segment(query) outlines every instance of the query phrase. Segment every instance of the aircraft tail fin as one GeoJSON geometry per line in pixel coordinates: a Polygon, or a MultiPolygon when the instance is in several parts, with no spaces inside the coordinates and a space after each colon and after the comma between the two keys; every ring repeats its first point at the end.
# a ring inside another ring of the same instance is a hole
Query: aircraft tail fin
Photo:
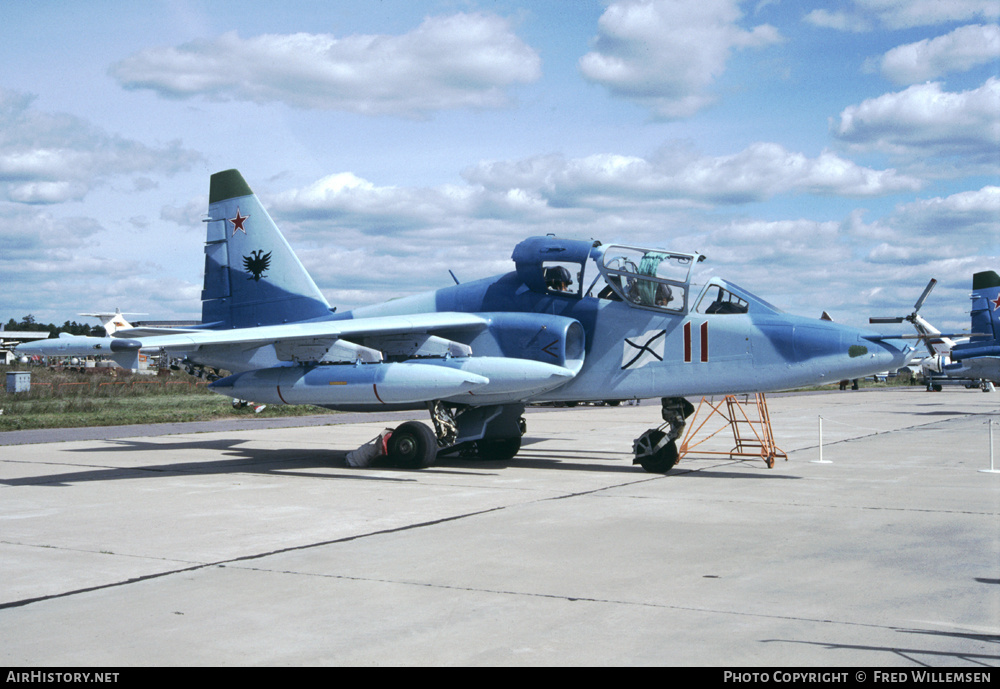
{"type": "Polygon", "coordinates": [[[206,325],[219,328],[259,326],[310,320],[330,315],[330,306],[242,175],[234,169],[211,175],[208,225],[206,242],[202,321],[206,325]]]}
{"type": "MultiPolygon", "coordinates": [[[[110,337],[120,330],[129,330],[134,327],[124,318],[124,315],[117,307],[115,312],[82,313],[78,315],[92,317],[100,319],[107,336],[110,337]]],[[[141,314],[129,314],[132,315],[143,315],[141,314]]]]}
{"type": "Polygon", "coordinates": [[[1000,276],[994,271],[986,271],[973,274],[972,306],[971,311],[971,332],[985,334],[995,339],[1000,339],[1000,276]]]}

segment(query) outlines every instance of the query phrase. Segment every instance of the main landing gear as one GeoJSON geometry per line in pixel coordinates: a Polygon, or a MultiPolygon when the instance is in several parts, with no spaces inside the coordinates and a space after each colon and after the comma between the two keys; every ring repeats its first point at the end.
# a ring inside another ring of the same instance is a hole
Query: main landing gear
{"type": "Polygon", "coordinates": [[[518,453],[526,426],[523,415],[524,405],[520,404],[479,407],[461,407],[436,401],[427,404],[435,430],[420,422],[407,422],[394,429],[385,442],[385,453],[390,463],[397,466],[417,469],[431,466],[439,453],[446,454],[459,453],[463,456],[492,461],[510,460],[518,453]]]}
{"type": "Polygon", "coordinates": [[[683,397],[661,398],[661,414],[665,423],[654,429],[649,429],[633,442],[634,464],[639,464],[649,473],[666,473],[678,462],[678,452],[675,440],[680,437],[686,424],[686,420],[694,411],[694,406],[683,397]]]}
{"type": "Polygon", "coordinates": [[[441,452],[492,461],[505,461],[513,458],[520,450],[522,436],[526,429],[523,404],[512,404],[481,407],[461,407],[436,401],[428,405],[441,452]]]}

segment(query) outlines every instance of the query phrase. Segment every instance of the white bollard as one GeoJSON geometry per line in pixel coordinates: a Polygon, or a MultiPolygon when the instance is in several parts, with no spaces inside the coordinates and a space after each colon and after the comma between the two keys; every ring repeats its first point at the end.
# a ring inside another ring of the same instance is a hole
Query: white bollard
{"type": "Polygon", "coordinates": [[[823,460],[823,421],[822,416],[818,416],[819,428],[819,456],[818,460],[812,460],[811,463],[827,464],[832,462],[828,460],[823,460]]]}
{"type": "Polygon", "coordinates": [[[993,434],[993,421],[991,418],[988,423],[989,427],[990,460],[990,469],[984,469],[978,471],[981,473],[1000,473],[1000,470],[994,468],[993,434]]]}

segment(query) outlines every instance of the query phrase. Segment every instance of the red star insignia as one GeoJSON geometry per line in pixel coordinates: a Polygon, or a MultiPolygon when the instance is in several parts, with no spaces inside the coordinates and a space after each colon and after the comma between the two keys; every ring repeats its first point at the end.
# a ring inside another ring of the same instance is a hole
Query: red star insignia
{"type": "Polygon", "coordinates": [[[236,218],[228,220],[234,225],[233,234],[234,237],[237,231],[242,231],[246,235],[246,230],[244,227],[244,222],[250,216],[241,216],[239,207],[238,206],[236,218]]]}
{"type": "Polygon", "coordinates": [[[996,311],[999,307],[1000,309],[1000,294],[998,294],[996,298],[997,299],[992,300],[993,306],[994,304],[993,310],[996,311]]]}

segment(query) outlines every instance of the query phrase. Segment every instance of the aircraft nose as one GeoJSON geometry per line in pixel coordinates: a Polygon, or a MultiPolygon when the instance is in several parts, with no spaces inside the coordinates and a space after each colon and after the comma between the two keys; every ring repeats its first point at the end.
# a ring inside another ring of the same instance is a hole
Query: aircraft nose
{"type": "Polygon", "coordinates": [[[853,351],[865,351],[869,352],[874,365],[882,371],[894,371],[905,367],[911,358],[914,351],[914,347],[899,339],[888,339],[868,334],[861,334],[858,339],[858,344],[851,347],[849,352],[853,355],[853,351]]]}

